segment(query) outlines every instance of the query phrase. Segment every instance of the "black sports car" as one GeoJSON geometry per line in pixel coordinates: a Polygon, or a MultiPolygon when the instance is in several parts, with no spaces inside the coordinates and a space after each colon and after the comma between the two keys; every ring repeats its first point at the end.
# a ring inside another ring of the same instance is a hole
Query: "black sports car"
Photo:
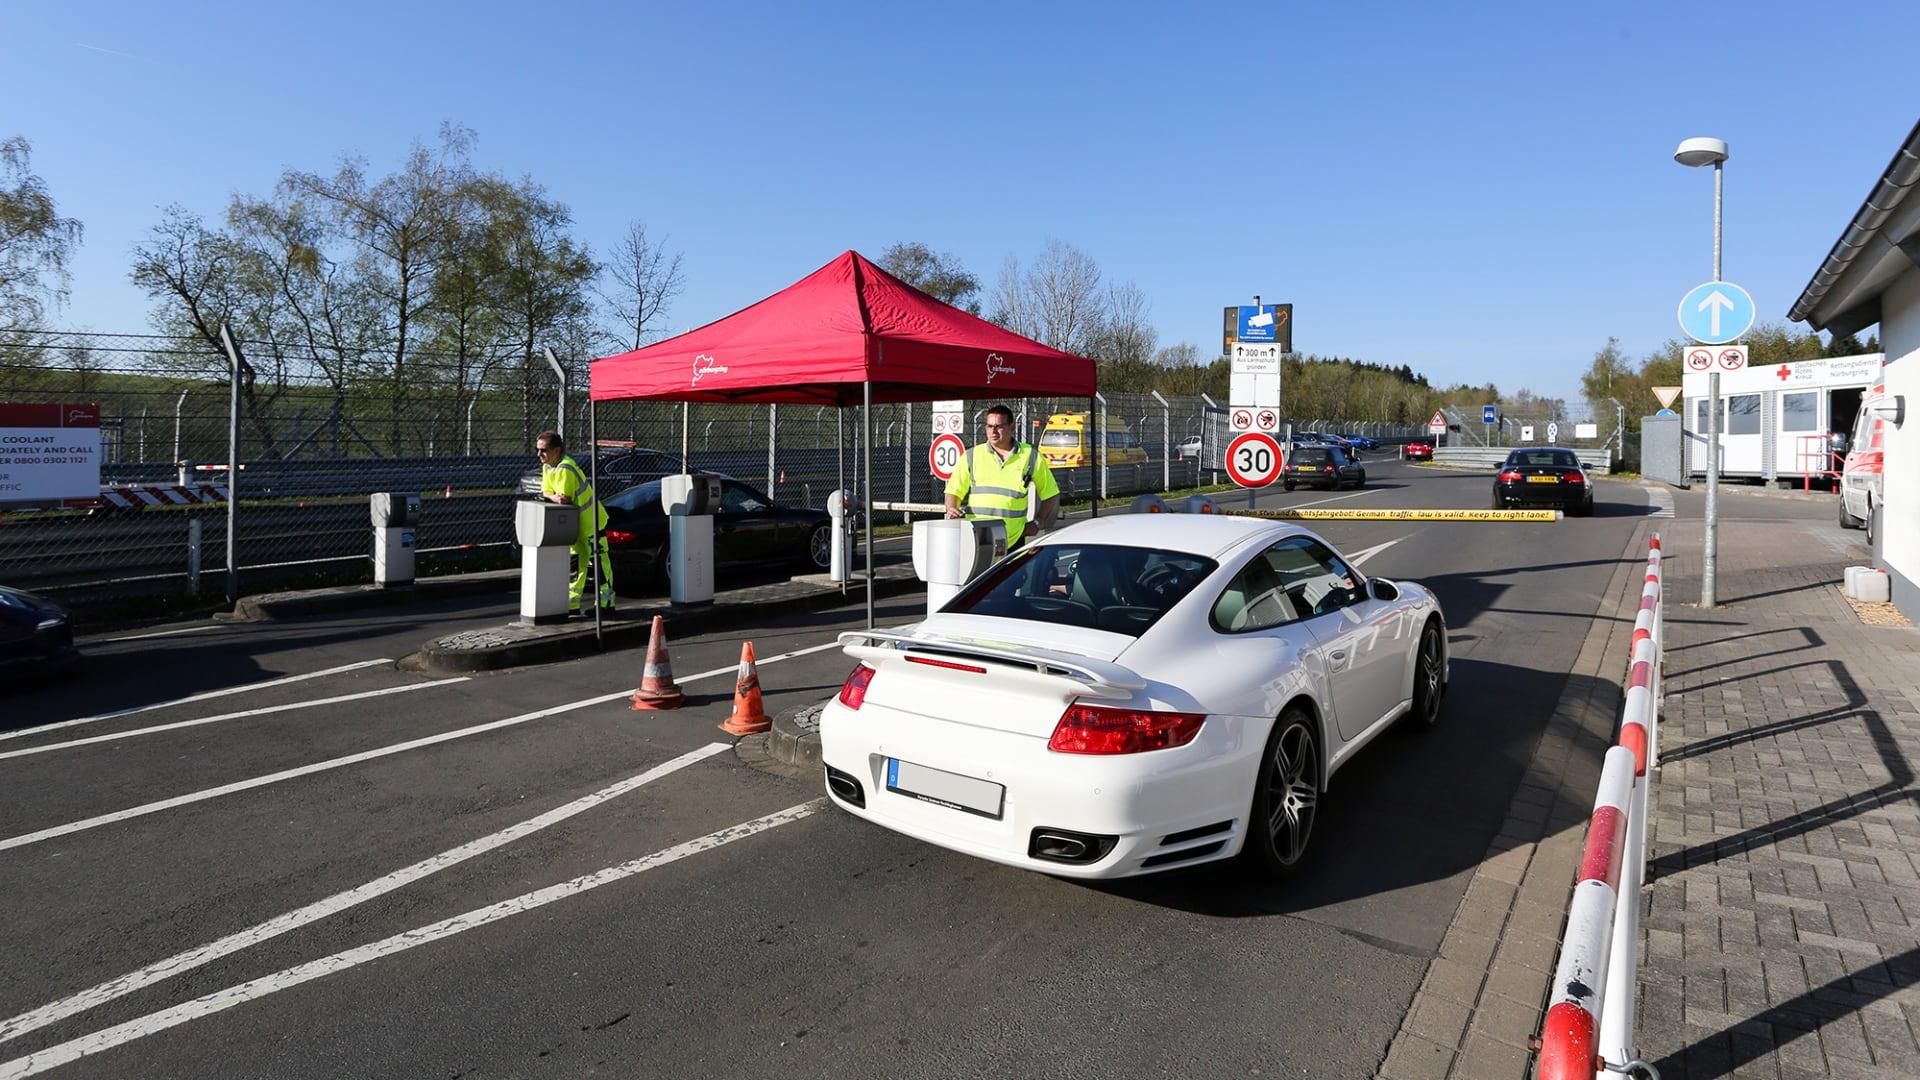
{"type": "Polygon", "coordinates": [[[1350,483],[1357,487],[1366,486],[1366,470],[1354,461],[1340,448],[1329,446],[1301,446],[1296,444],[1291,455],[1286,460],[1281,479],[1284,490],[1291,491],[1297,486],[1304,485],[1326,489],[1335,489],[1350,483]]]}
{"type": "Polygon", "coordinates": [[[1496,509],[1518,506],[1549,507],[1562,509],[1572,516],[1591,516],[1593,509],[1592,483],[1573,450],[1559,448],[1522,448],[1511,452],[1495,478],[1492,495],[1492,506],[1496,509]]]}
{"type": "Polygon", "coordinates": [[[23,590],[0,586],[0,675],[9,676],[30,674],[69,664],[80,658],[74,646],[70,615],[61,606],[23,590]]]}
{"type": "MultiPolygon", "coordinates": [[[[830,519],[825,511],[778,505],[756,489],[737,480],[723,477],[720,505],[714,515],[714,555],[717,571],[741,570],[797,563],[820,572],[828,569],[831,550],[830,519]]],[[[606,533],[616,590],[624,595],[665,590],[668,561],[668,520],[661,503],[661,481],[651,479],[603,501],[609,517],[606,533]]]]}
{"type": "MultiPolygon", "coordinates": [[[[609,448],[600,449],[597,478],[601,490],[618,490],[627,486],[681,472],[681,460],[678,455],[647,448],[609,448]]],[[[519,494],[539,496],[541,489],[542,469],[536,465],[534,469],[522,475],[519,485],[519,494]]],[[[568,452],[584,470],[593,476],[593,464],[584,450],[576,451],[570,448],[568,452]]]]}

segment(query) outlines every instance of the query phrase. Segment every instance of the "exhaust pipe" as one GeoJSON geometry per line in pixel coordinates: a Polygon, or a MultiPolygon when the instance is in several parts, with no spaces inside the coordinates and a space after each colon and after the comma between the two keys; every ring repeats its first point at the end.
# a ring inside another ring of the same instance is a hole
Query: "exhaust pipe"
{"type": "Polygon", "coordinates": [[[1087,865],[1099,862],[1111,852],[1119,839],[1114,836],[1087,834],[1051,827],[1038,827],[1030,834],[1029,855],[1033,859],[1079,865],[1087,865]]]}
{"type": "Polygon", "coordinates": [[[865,804],[864,789],[856,778],[847,773],[829,766],[824,766],[826,786],[831,794],[843,802],[853,807],[864,808],[865,804]]]}

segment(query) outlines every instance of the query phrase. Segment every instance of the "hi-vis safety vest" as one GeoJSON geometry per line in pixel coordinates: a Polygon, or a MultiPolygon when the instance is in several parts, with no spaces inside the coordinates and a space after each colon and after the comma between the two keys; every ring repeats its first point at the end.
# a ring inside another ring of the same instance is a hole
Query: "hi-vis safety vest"
{"type": "Polygon", "coordinates": [[[1042,500],[1058,495],[1057,484],[1035,448],[1029,443],[1019,443],[1003,462],[989,444],[975,444],[963,457],[946,487],[946,492],[965,502],[967,516],[974,518],[999,518],[1005,522],[1009,547],[1016,544],[1026,530],[1029,484],[1034,484],[1036,497],[1042,500]]]}
{"type": "Polygon", "coordinates": [[[581,467],[569,456],[563,456],[558,465],[547,467],[543,466],[541,488],[542,497],[560,494],[568,496],[572,505],[579,507],[581,514],[580,535],[576,543],[587,543],[596,528],[604,532],[607,521],[606,510],[595,500],[593,487],[581,467]],[[588,517],[590,510],[597,517],[588,517]]]}

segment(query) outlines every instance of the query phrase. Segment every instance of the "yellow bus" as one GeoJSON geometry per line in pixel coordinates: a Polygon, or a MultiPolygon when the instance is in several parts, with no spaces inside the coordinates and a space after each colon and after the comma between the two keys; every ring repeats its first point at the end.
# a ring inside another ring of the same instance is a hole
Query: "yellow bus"
{"type": "MultiPolygon", "coordinates": [[[[1074,468],[1098,464],[1097,448],[1087,437],[1089,425],[1087,413],[1063,413],[1050,415],[1039,440],[1039,450],[1051,468],[1074,468]]],[[[1138,443],[1130,426],[1122,420],[1108,414],[1105,421],[1106,447],[1106,462],[1109,466],[1141,464],[1148,461],[1148,454],[1138,443]]]]}

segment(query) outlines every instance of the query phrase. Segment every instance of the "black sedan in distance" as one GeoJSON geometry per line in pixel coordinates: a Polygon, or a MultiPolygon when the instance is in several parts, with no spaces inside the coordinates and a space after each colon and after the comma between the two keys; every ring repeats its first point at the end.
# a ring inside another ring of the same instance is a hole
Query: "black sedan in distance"
{"type": "MultiPolygon", "coordinates": [[[[831,520],[825,511],[778,505],[754,487],[723,476],[720,504],[714,516],[714,555],[717,574],[790,565],[821,572],[828,570],[831,550],[831,520]]],[[[608,514],[606,533],[616,591],[623,595],[665,591],[668,572],[669,523],[661,502],[661,482],[656,479],[630,487],[603,501],[608,514]]]]}
{"type": "Polygon", "coordinates": [[[0,585],[0,678],[24,677],[52,671],[77,662],[80,656],[74,646],[70,615],[61,606],[29,592],[0,585]]]}
{"type": "Polygon", "coordinates": [[[1357,488],[1366,486],[1366,470],[1339,448],[1330,446],[1303,446],[1296,444],[1282,471],[1282,486],[1288,492],[1302,485],[1329,490],[1336,489],[1349,483],[1357,488]]]}
{"type": "Polygon", "coordinates": [[[1499,509],[1514,507],[1547,507],[1561,509],[1571,516],[1592,516],[1594,501],[1591,479],[1572,450],[1559,448],[1522,448],[1511,452],[1495,478],[1492,494],[1492,508],[1499,509]]]}

